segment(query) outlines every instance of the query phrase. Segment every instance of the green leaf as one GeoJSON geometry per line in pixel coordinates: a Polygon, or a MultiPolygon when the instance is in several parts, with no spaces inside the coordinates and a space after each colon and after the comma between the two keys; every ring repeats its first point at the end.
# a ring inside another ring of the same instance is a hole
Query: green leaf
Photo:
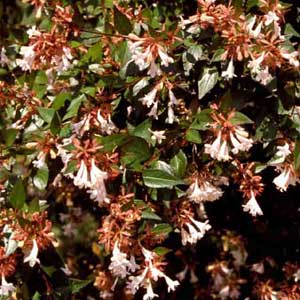
{"type": "Polygon", "coordinates": [[[20,209],[22,208],[24,204],[26,199],[26,195],[25,190],[23,183],[21,179],[18,179],[15,184],[9,196],[9,201],[13,208],[20,209]]]}
{"type": "Polygon", "coordinates": [[[128,19],[126,15],[125,15],[121,12],[115,7],[114,8],[114,25],[117,31],[122,34],[127,35],[132,31],[133,27],[129,19],[128,19]]]}
{"type": "Polygon", "coordinates": [[[156,170],[148,169],[150,170],[145,170],[143,173],[143,179],[146,186],[152,188],[171,188],[176,185],[185,184],[184,181],[183,181],[175,176],[173,176],[166,172],[161,170],[156,170]]]}
{"type": "Polygon", "coordinates": [[[145,209],[142,213],[142,219],[156,220],[160,221],[161,219],[158,215],[153,212],[152,211],[150,208],[145,209]]]}
{"type": "Polygon", "coordinates": [[[38,111],[40,115],[45,122],[49,124],[51,123],[55,113],[55,109],[51,108],[48,108],[38,107],[38,111]]]}
{"type": "Polygon", "coordinates": [[[205,109],[198,113],[196,114],[194,122],[192,123],[190,127],[191,129],[202,130],[207,130],[211,122],[213,121],[211,117],[211,109],[205,109]]]}
{"type": "Polygon", "coordinates": [[[152,123],[150,119],[146,119],[145,121],[141,123],[137,126],[131,130],[129,130],[130,135],[142,138],[148,142],[151,142],[151,135],[149,131],[152,125],[152,123]]]}
{"type": "Polygon", "coordinates": [[[200,144],[202,143],[201,135],[200,135],[199,131],[198,131],[194,129],[188,129],[186,133],[186,140],[193,143],[200,144]]]}
{"type": "Polygon", "coordinates": [[[204,74],[200,80],[198,82],[198,98],[199,100],[203,98],[216,84],[218,81],[218,76],[219,78],[218,72],[214,69],[206,69],[204,72],[204,74]]]}
{"type": "Polygon", "coordinates": [[[235,112],[233,117],[230,120],[230,122],[234,125],[249,124],[253,124],[253,121],[245,115],[243,113],[239,112],[235,112]]]}
{"type": "Polygon", "coordinates": [[[157,248],[153,249],[154,252],[160,256],[163,256],[172,251],[171,249],[164,247],[155,247],[157,248]]]}
{"type": "Polygon", "coordinates": [[[112,135],[103,137],[101,136],[97,136],[96,138],[103,146],[102,150],[105,151],[109,152],[118,147],[122,145],[128,141],[128,136],[123,134],[114,134],[112,135]]]}
{"type": "Polygon", "coordinates": [[[8,147],[12,146],[16,138],[18,132],[19,131],[13,128],[9,128],[11,129],[7,129],[2,131],[2,135],[3,135],[6,146],[8,147]]]}
{"type": "Polygon", "coordinates": [[[49,175],[49,171],[47,167],[43,167],[43,168],[38,169],[37,174],[34,176],[33,181],[34,185],[40,190],[44,190],[47,187],[49,175]]]}
{"type": "Polygon", "coordinates": [[[57,110],[64,106],[66,100],[70,100],[71,99],[71,95],[72,94],[64,92],[66,93],[61,93],[56,96],[52,104],[52,108],[56,110],[57,110]]]}
{"type": "Polygon", "coordinates": [[[32,298],[32,300],[40,300],[41,295],[40,294],[38,291],[36,291],[32,298]]]}
{"type": "Polygon", "coordinates": [[[286,24],[284,32],[284,34],[288,36],[292,36],[300,38],[300,34],[296,31],[290,23],[286,24]]]}
{"type": "Polygon", "coordinates": [[[64,121],[77,115],[80,105],[81,107],[82,102],[86,101],[87,99],[85,95],[81,95],[76,98],[72,100],[67,110],[67,114],[64,116],[63,121],[64,121]]]}
{"type": "Polygon", "coordinates": [[[187,164],[187,159],[185,153],[181,150],[180,150],[177,155],[176,155],[171,159],[170,164],[171,166],[174,170],[176,175],[180,178],[182,178],[184,175],[186,170],[187,164]]]}
{"type": "Polygon", "coordinates": [[[259,0],[248,0],[247,3],[246,8],[247,6],[247,10],[249,10],[254,7],[257,6],[258,6],[259,2],[259,0]]]}
{"type": "Polygon", "coordinates": [[[157,234],[169,234],[173,230],[171,226],[170,225],[166,223],[161,223],[163,224],[159,224],[154,227],[151,231],[152,233],[157,234]]]}
{"type": "Polygon", "coordinates": [[[88,285],[93,282],[93,279],[82,280],[76,279],[71,279],[69,280],[70,284],[71,293],[74,294],[78,293],[80,290],[88,285]]]}
{"type": "Polygon", "coordinates": [[[187,56],[186,57],[189,62],[194,63],[199,60],[202,56],[203,52],[202,46],[200,45],[193,45],[188,49],[187,54],[187,56]]]}
{"type": "Polygon", "coordinates": [[[295,145],[294,156],[294,164],[295,170],[298,170],[300,166],[300,141],[298,141],[300,140],[296,141],[295,145]]]}
{"type": "Polygon", "coordinates": [[[103,53],[102,50],[102,45],[100,42],[96,43],[96,44],[89,48],[88,52],[84,55],[83,60],[91,63],[97,63],[101,62],[103,53]]]}
{"type": "Polygon", "coordinates": [[[144,139],[137,137],[130,137],[126,143],[121,146],[121,162],[127,166],[131,166],[131,167],[139,169],[140,167],[140,163],[149,159],[151,155],[150,150],[148,144],[144,139]]]}

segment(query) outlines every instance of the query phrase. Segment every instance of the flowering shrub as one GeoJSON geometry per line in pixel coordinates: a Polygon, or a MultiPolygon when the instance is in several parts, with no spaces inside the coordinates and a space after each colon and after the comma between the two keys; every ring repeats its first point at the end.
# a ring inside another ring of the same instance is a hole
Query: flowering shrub
{"type": "Polygon", "coordinates": [[[300,278],[298,197],[300,177],[300,102],[299,41],[300,5],[274,0],[182,0],[176,1],[50,0],[5,0],[0,3],[0,109],[0,253],[0,299],[111,299],[118,296],[122,299],[181,299],[182,295],[191,299],[300,299],[300,290],[297,282],[300,278]]]}

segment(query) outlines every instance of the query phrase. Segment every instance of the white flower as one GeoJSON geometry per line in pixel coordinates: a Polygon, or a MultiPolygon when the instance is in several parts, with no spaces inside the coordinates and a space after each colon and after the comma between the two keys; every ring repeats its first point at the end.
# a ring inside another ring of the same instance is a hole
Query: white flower
{"type": "Polygon", "coordinates": [[[27,33],[30,39],[31,38],[34,36],[40,36],[41,34],[41,32],[40,31],[36,29],[36,25],[32,26],[29,30],[28,28],[27,33]]]}
{"type": "Polygon", "coordinates": [[[143,299],[144,300],[151,300],[155,298],[156,297],[158,297],[158,295],[153,292],[153,290],[152,285],[150,279],[147,279],[145,284],[146,286],[146,294],[144,294],[143,299]]]}
{"type": "Polygon", "coordinates": [[[90,118],[91,118],[90,114],[86,115],[85,115],[83,119],[77,123],[71,124],[72,130],[74,133],[80,136],[82,136],[85,132],[89,130],[90,126],[90,118]]]}
{"type": "Polygon", "coordinates": [[[32,249],[28,256],[24,258],[24,263],[29,262],[29,266],[33,268],[36,263],[38,263],[39,265],[40,261],[38,258],[38,247],[37,243],[35,239],[32,240],[33,244],[32,249]]]}
{"type": "Polygon", "coordinates": [[[203,181],[199,187],[198,180],[197,178],[196,181],[190,185],[189,189],[187,191],[188,196],[190,200],[196,203],[199,203],[205,201],[214,201],[218,199],[222,196],[223,192],[217,187],[216,187],[207,181],[203,181]]]}
{"type": "Polygon", "coordinates": [[[173,122],[178,120],[175,116],[174,111],[172,107],[172,105],[169,101],[168,106],[168,116],[166,120],[167,123],[171,124],[175,123],[173,122]]]}
{"type": "Polygon", "coordinates": [[[73,184],[77,186],[80,188],[86,187],[87,188],[91,186],[89,179],[87,167],[84,161],[82,160],[81,159],[80,167],[78,171],[76,176],[73,181],[75,183],[73,184]]]}
{"type": "Polygon", "coordinates": [[[152,131],[150,128],[148,129],[151,134],[152,134],[151,139],[155,142],[157,141],[158,144],[161,144],[164,139],[166,139],[165,132],[165,130],[161,131],[152,131]]]}
{"type": "Polygon", "coordinates": [[[219,131],[218,135],[215,141],[211,144],[205,144],[205,153],[210,154],[210,156],[215,159],[220,150],[221,144],[221,131],[219,131]]]}
{"type": "Polygon", "coordinates": [[[39,169],[43,168],[46,164],[45,163],[47,155],[48,154],[42,151],[40,152],[39,153],[37,157],[38,158],[33,161],[32,160],[32,164],[35,165],[33,166],[39,169]]]}
{"type": "Polygon", "coordinates": [[[296,58],[299,57],[299,53],[298,51],[294,51],[289,53],[287,52],[283,52],[282,50],[281,55],[282,57],[289,61],[289,63],[297,68],[298,66],[299,68],[299,64],[300,64],[298,59],[296,58]]]}
{"type": "Polygon", "coordinates": [[[229,149],[227,143],[227,141],[223,141],[220,148],[218,153],[216,155],[216,159],[220,161],[226,161],[232,158],[229,155],[229,149]]]}
{"type": "Polygon", "coordinates": [[[264,24],[267,26],[274,22],[278,23],[276,22],[279,21],[279,17],[277,16],[275,12],[271,11],[269,11],[268,14],[265,15],[264,18],[265,16],[265,20],[264,24]]]}
{"type": "Polygon", "coordinates": [[[169,57],[163,50],[162,47],[158,46],[158,53],[161,59],[161,64],[164,66],[168,67],[169,63],[173,63],[174,62],[173,58],[169,57]]]}
{"type": "Polygon", "coordinates": [[[232,78],[237,76],[235,75],[234,72],[233,58],[231,58],[231,59],[225,72],[224,70],[221,75],[223,77],[226,79],[232,79],[232,78]]]}
{"type": "Polygon", "coordinates": [[[115,132],[117,131],[117,127],[115,125],[111,120],[111,116],[109,114],[108,119],[109,120],[104,119],[101,114],[100,109],[99,109],[97,113],[97,119],[100,124],[102,132],[107,134],[110,135],[115,132]]]}
{"type": "Polygon", "coordinates": [[[265,68],[259,70],[259,71],[255,77],[255,81],[256,80],[262,84],[265,85],[267,85],[272,79],[273,78],[269,72],[269,69],[267,65],[265,68]]]}
{"type": "Polygon", "coordinates": [[[21,59],[16,59],[16,64],[21,67],[22,70],[24,71],[31,70],[33,65],[36,54],[34,50],[35,45],[31,45],[33,46],[22,46],[20,49],[20,54],[24,57],[21,59]]]}
{"type": "Polygon", "coordinates": [[[151,61],[149,69],[147,73],[147,75],[149,75],[153,78],[157,76],[160,76],[162,72],[158,65],[153,61],[151,61]]]}
{"type": "Polygon", "coordinates": [[[176,105],[178,102],[178,101],[175,96],[172,90],[170,88],[168,91],[170,101],[172,105],[176,105]]]}
{"type": "Polygon", "coordinates": [[[286,143],[282,146],[277,146],[277,151],[275,155],[276,156],[283,158],[284,161],[286,157],[291,154],[291,151],[289,149],[289,145],[290,144],[286,143]]]}
{"type": "Polygon", "coordinates": [[[256,74],[258,74],[261,70],[261,63],[263,62],[265,54],[265,52],[263,52],[258,58],[250,60],[247,66],[251,69],[251,73],[256,74]]]}
{"type": "Polygon", "coordinates": [[[257,202],[254,194],[252,190],[251,193],[251,197],[249,201],[244,205],[243,206],[243,211],[248,212],[253,216],[259,215],[263,215],[263,213],[260,207],[257,202]]]}
{"type": "Polygon", "coordinates": [[[181,231],[182,240],[182,244],[185,245],[188,243],[193,244],[197,243],[197,241],[203,238],[205,234],[205,232],[211,229],[211,227],[208,223],[208,219],[204,222],[197,221],[193,218],[189,217],[192,223],[185,223],[186,227],[187,225],[188,231],[182,228],[181,231]]]}
{"type": "Polygon", "coordinates": [[[149,108],[150,107],[154,104],[154,101],[156,97],[157,91],[158,91],[157,88],[152,89],[148,94],[146,94],[143,98],[139,99],[142,101],[143,105],[145,105],[149,108]]]}
{"type": "Polygon", "coordinates": [[[274,179],[273,182],[280,191],[286,191],[289,185],[295,185],[297,181],[297,179],[295,175],[290,166],[289,167],[288,165],[283,168],[283,171],[281,167],[278,167],[279,170],[281,170],[281,174],[274,179]]]}
{"type": "Polygon", "coordinates": [[[246,138],[248,137],[248,133],[241,127],[236,127],[234,133],[230,132],[230,140],[234,148],[230,151],[232,151],[232,153],[236,154],[240,151],[247,151],[252,147],[253,141],[252,139],[246,138]]]}
{"type": "Polygon", "coordinates": [[[260,274],[263,274],[264,272],[264,266],[263,262],[259,262],[261,263],[256,263],[252,265],[251,270],[260,274]]]}
{"type": "Polygon", "coordinates": [[[1,49],[0,58],[0,66],[4,66],[9,63],[9,60],[7,56],[6,55],[6,50],[3,46],[1,49]]]}
{"type": "Polygon", "coordinates": [[[156,101],[152,107],[150,111],[147,115],[150,117],[152,117],[157,120],[158,118],[158,101],[156,101]]]}
{"type": "Polygon", "coordinates": [[[127,258],[127,254],[122,252],[118,246],[118,245],[117,241],[114,246],[113,251],[111,258],[111,262],[109,266],[109,269],[113,275],[121,278],[125,278],[128,273],[127,268],[130,263],[127,258]]]}
{"type": "Polygon", "coordinates": [[[9,296],[10,293],[15,291],[15,288],[13,284],[12,283],[8,283],[5,278],[3,274],[2,275],[0,290],[0,296],[9,296]]]}

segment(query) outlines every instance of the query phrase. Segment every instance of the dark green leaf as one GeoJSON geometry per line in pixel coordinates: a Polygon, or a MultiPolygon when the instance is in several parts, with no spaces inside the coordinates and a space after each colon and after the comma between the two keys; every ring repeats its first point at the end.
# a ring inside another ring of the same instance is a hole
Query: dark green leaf
{"type": "Polygon", "coordinates": [[[49,171],[47,167],[43,167],[43,168],[38,169],[37,174],[34,176],[33,181],[34,185],[40,190],[44,190],[47,187],[49,175],[49,171]]]}
{"type": "Polygon", "coordinates": [[[9,196],[9,201],[13,208],[20,209],[22,208],[24,204],[26,199],[26,195],[25,190],[23,183],[21,179],[18,179],[15,184],[9,196]]]}
{"type": "Polygon", "coordinates": [[[151,170],[145,170],[143,173],[143,179],[146,186],[153,188],[171,188],[176,185],[183,184],[185,182],[175,176],[173,176],[166,172],[161,170],[153,170],[149,169],[151,170]]]}
{"type": "Polygon", "coordinates": [[[242,113],[238,112],[235,112],[233,117],[230,120],[230,122],[234,125],[248,124],[252,124],[253,122],[252,120],[242,113]]]}
{"type": "Polygon", "coordinates": [[[294,158],[294,164],[295,170],[298,170],[300,166],[300,141],[298,141],[295,143],[294,158]]]}
{"type": "Polygon", "coordinates": [[[151,231],[152,233],[157,234],[166,234],[170,233],[173,229],[172,228],[169,224],[165,223],[161,223],[163,224],[159,224],[154,227],[151,231]]]}
{"type": "Polygon", "coordinates": [[[67,110],[67,114],[64,116],[63,121],[64,121],[77,115],[80,105],[81,107],[82,102],[86,101],[87,99],[85,95],[81,95],[76,98],[72,100],[67,110]]]}
{"type": "Polygon", "coordinates": [[[198,98],[199,100],[203,98],[216,84],[218,81],[218,72],[214,69],[206,69],[203,76],[202,77],[198,82],[198,98]]]}
{"type": "Polygon", "coordinates": [[[177,155],[176,155],[171,159],[170,164],[171,166],[174,170],[176,175],[180,178],[181,178],[184,176],[187,165],[187,159],[185,153],[181,150],[180,150],[177,155]]]}
{"type": "Polygon", "coordinates": [[[148,209],[145,209],[142,213],[142,219],[156,220],[160,221],[161,219],[158,215],[153,212],[152,211],[149,207],[148,209]]]}
{"type": "Polygon", "coordinates": [[[88,285],[93,282],[93,279],[83,280],[75,279],[71,279],[69,280],[70,284],[71,293],[74,294],[78,293],[80,290],[88,285]]]}
{"type": "Polygon", "coordinates": [[[9,128],[11,129],[7,129],[2,131],[2,135],[3,135],[6,146],[8,147],[12,146],[16,138],[18,132],[19,131],[13,128],[9,128]]]}
{"type": "Polygon", "coordinates": [[[131,23],[129,19],[121,12],[115,7],[114,8],[114,24],[117,31],[122,34],[127,35],[131,32],[133,28],[131,23]]]}
{"type": "Polygon", "coordinates": [[[45,122],[49,124],[51,123],[55,113],[55,109],[51,108],[38,107],[38,111],[40,115],[45,122]]]}
{"type": "Polygon", "coordinates": [[[193,143],[200,144],[201,144],[202,141],[201,136],[199,132],[200,131],[198,131],[194,129],[188,129],[186,133],[186,140],[193,143]]]}

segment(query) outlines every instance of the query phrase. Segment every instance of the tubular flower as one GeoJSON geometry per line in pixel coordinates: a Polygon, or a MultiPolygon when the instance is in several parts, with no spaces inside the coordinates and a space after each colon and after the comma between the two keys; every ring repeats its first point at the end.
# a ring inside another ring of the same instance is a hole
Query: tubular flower
{"type": "Polygon", "coordinates": [[[273,182],[276,186],[281,192],[286,191],[290,184],[291,185],[295,186],[298,181],[299,183],[299,180],[296,176],[294,170],[292,166],[287,164],[283,168],[282,166],[278,166],[277,169],[278,170],[282,173],[275,178],[274,178],[273,182]]]}
{"type": "Polygon", "coordinates": [[[244,205],[243,204],[243,209],[245,212],[249,212],[252,216],[263,215],[263,213],[260,207],[257,202],[254,194],[252,190],[251,193],[251,197],[249,201],[244,205]]]}
{"type": "Polygon", "coordinates": [[[9,296],[10,293],[15,291],[15,289],[16,289],[12,283],[8,283],[5,278],[3,274],[2,275],[0,290],[0,296],[9,296]]]}
{"type": "Polygon", "coordinates": [[[35,239],[33,239],[32,242],[33,244],[31,252],[24,258],[24,263],[29,262],[29,266],[33,268],[36,263],[38,263],[39,265],[40,261],[38,258],[38,247],[37,243],[35,239]]]}

